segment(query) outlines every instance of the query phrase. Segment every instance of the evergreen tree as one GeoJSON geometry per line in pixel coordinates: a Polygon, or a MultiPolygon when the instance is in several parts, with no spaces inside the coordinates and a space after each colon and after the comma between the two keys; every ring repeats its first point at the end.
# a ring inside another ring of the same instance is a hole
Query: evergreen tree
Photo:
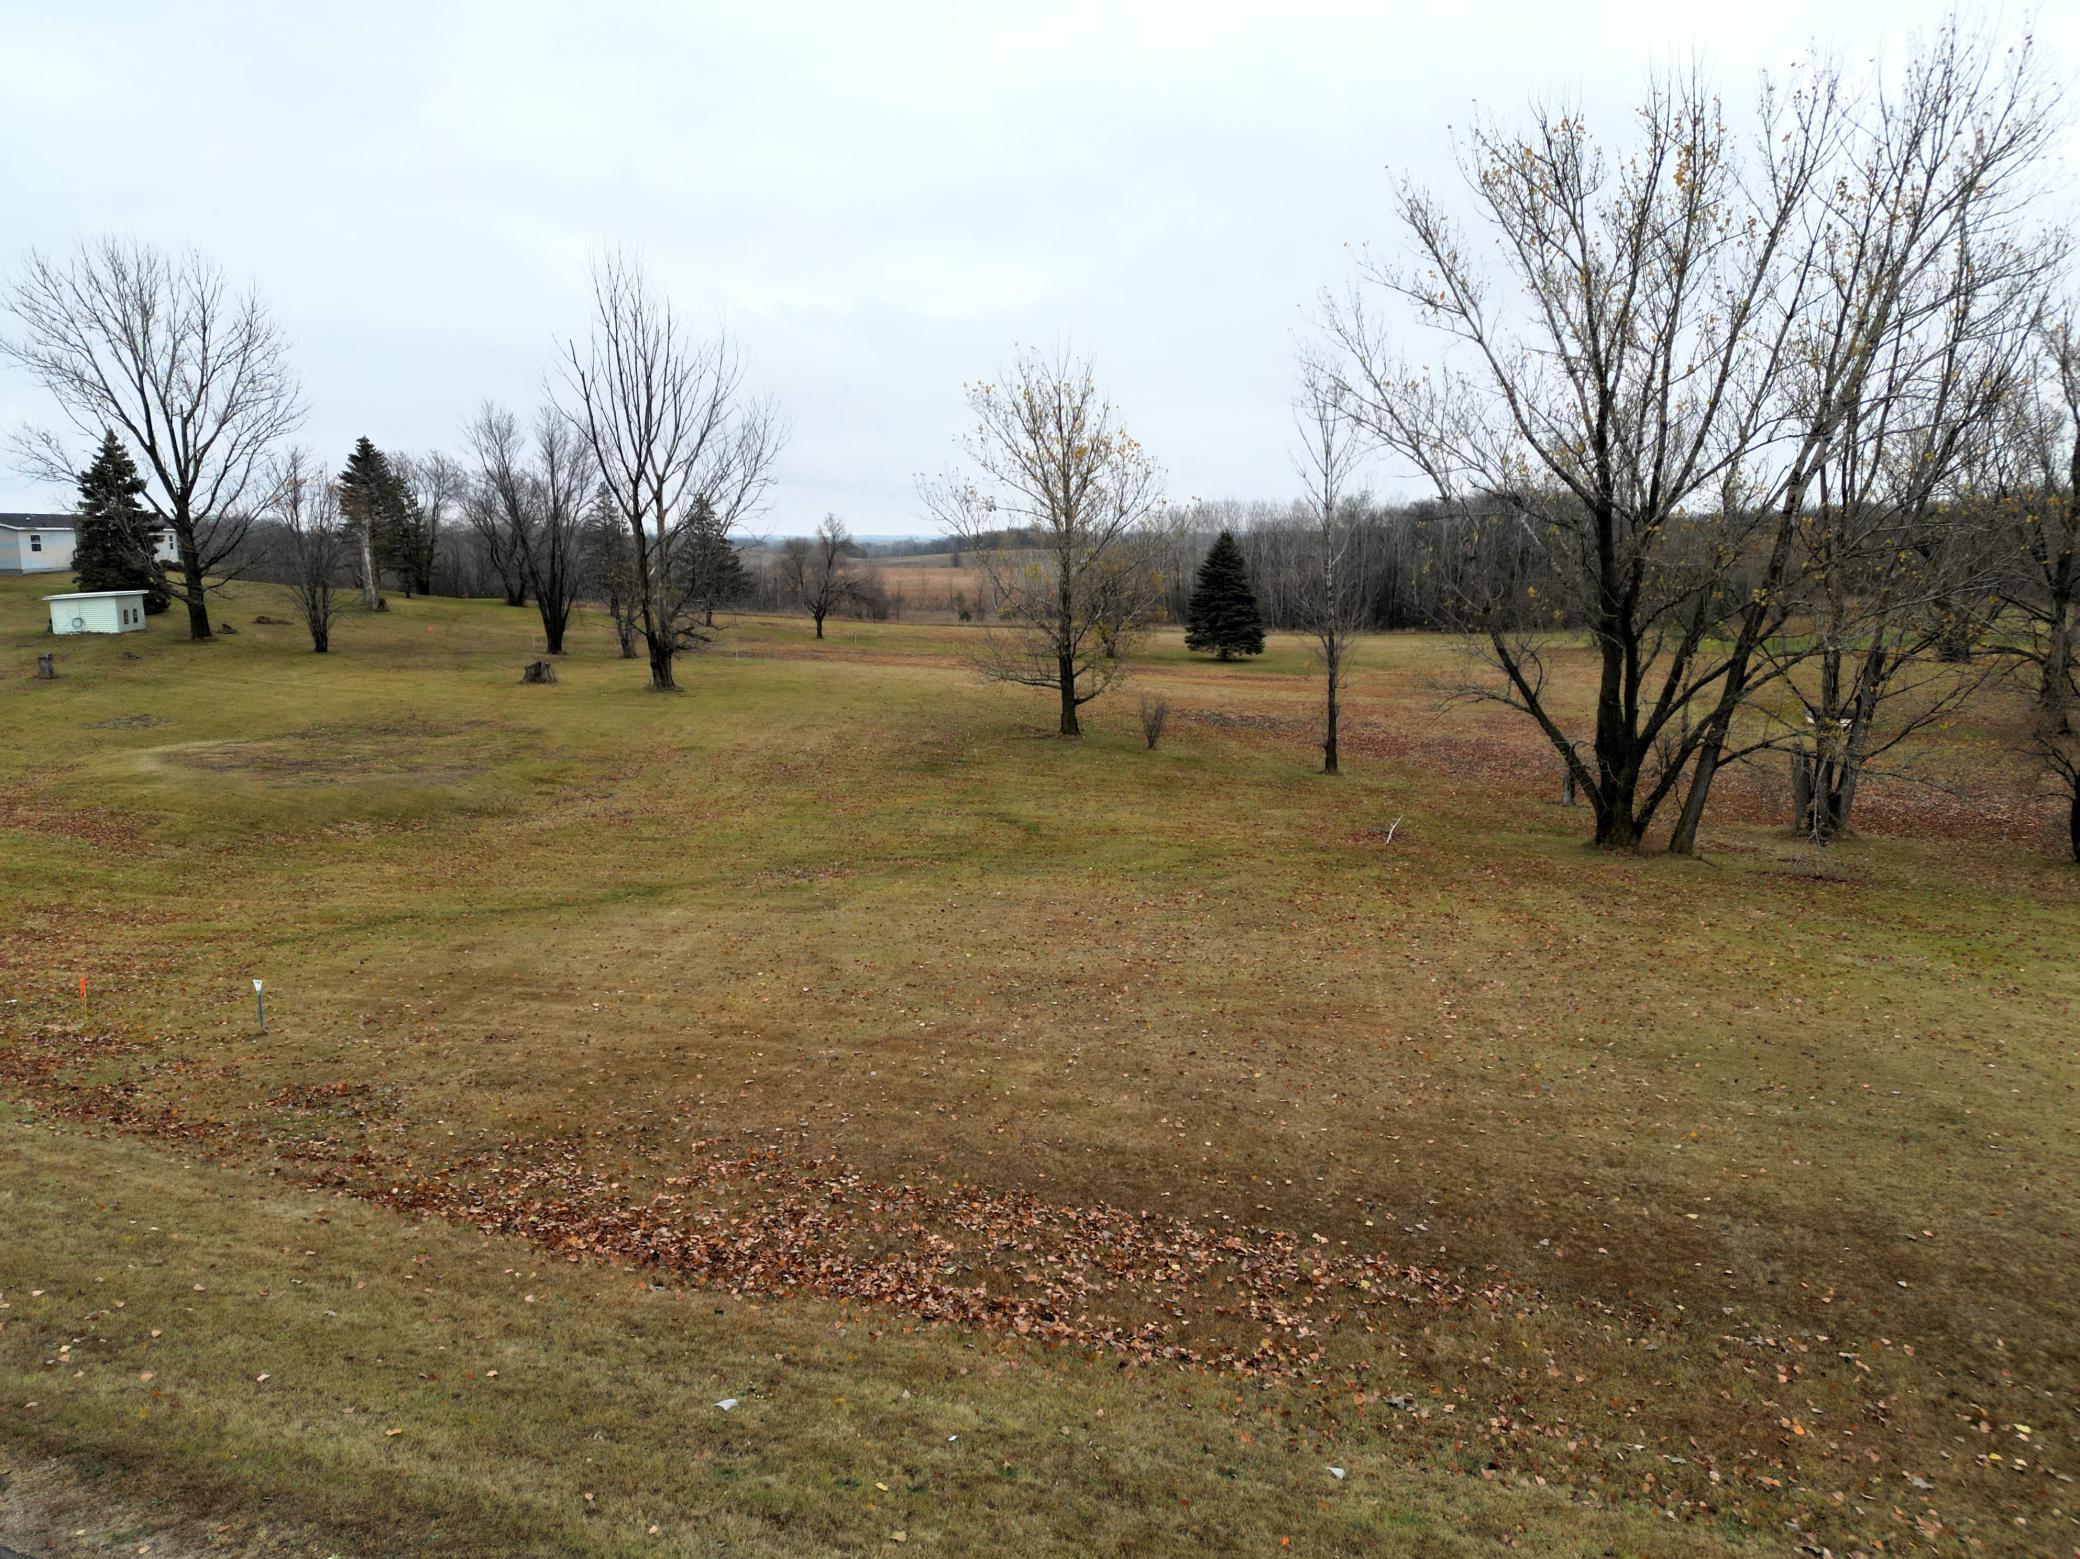
{"type": "Polygon", "coordinates": [[[404,485],[385,456],[366,436],[361,436],[338,479],[340,509],[355,542],[358,555],[364,606],[371,610],[385,610],[381,589],[382,564],[393,559],[399,548],[399,537],[408,537],[414,519],[404,485]]]}
{"type": "Polygon", "coordinates": [[[1223,662],[1239,654],[1260,655],[1265,647],[1262,620],[1242,551],[1231,532],[1223,530],[1199,568],[1186,613],[1186,647],[1194,651],[1212,650],[1223,662]]]}
{"type": "Polygon", "coordinates": [[[91,465],[78,476],[78,520],[74,558],[76,586],[82,591],[141,589],[145,591],[144,610],[151,615],[166,611],[172,596],[155,549],[159,526],[139,502],[145,486],[127,450],[111,431],[107,431],[91,465]]]}
{"type": "Polygon", "coordinates": [[[407,598],[422,589],[430,594],[430,581],[434,566],[437,535],[420,504],[400,481],[391,515],[378,534],[378,568],[389,567],[403,582],[407,598]]]}
{"type": "Polygon", "coordinates": [[[715,610],[742,600],[751,590],[752,580],[738,549],[727,537],[704,532],[695,543],[696,599],[703,612],[706,626],[713,626],[715,610]]]}

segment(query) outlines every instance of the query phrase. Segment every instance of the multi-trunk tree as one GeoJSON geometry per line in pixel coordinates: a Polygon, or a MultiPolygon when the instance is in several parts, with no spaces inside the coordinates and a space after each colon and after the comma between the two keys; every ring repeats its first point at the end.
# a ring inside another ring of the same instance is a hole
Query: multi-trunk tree
{"type": "Polygon", "coordinates": [[[1696,77],[1655,84],[1637,114],[1634,140],[1611,157],[1575,112],[1541,114],[1524,134],[1480,121],[1461,155],[1474,209],[1492,244],[1475,243],[1437,197],[1404,185],[1398,207],[1415,255],[1408,266],[1366,262],[1358,289],[1330,314],[1352,407],[1383,446],[1425,476],[1465,540],[1454,571],[1461,621],[1476,633],[1499,679],[1468,690],[1520,709],[1544,732],[1591,806],[1599,845],[1633,847],[1672,796],[1682,801],[1669,847],[1690,852],[1716,774],[1748,741],[1734,722],[1786,666],[1772,653],[1807,584],[1801,526],[1841,444],[1888,417],[1889,353],[1907,353],[1917,386],[1938,370],[1944,340],[1998,332],[2018,286],[2057,255],[2031,240],[2026,201],[2055,120],[2044,73],[2026,46],[2004,53],[1953,25],[1911,59],[1897,80],[1854,92],[1830,70],[1804,72],[1787,92],[1764,90],[1749,138],[1728,131],[1711,91],[1696,77]],[[1547,690],[1547,658],[1572,647],[1577,623],[1587,634],[1597,691],[1586,731],[1547,690]],[[1446,349],[1424,367],[1402,362],[1372,300],[1378,296],[1444,336],[1446,349]],[[1535,580],[1468,563],[1496,554],[1497,539],[1535,549],[1535,580]]]}
{"type": "Polygon", "coordinates": [[[361,539],[355,523],[347,519],[341,507],[339,484],[329,479],[304,450],[292,449],[278,461],[271,475],[269,515],[280,543],[281,567],[295,614],[311,637],[313,653],[329,654],[331,633],[339,612],[339,588],[361,539]]]}
{"type": "Polygon", "coordinates": [[[471,424],[470,438],[479,463],[475,491],[466,512],[505,586],[508,605],[535,601],[548,654],[563,654],[570,620],[589,580],[594,549],[587,533],[601,492],[596,465],[581,433],[555,407],[543,407],[536,416],[531,448],[512,413],[486,401],[471,424]]]}
{"type": "Polygon", "coordinates": [[[2047,305],[2026,370],[2011,395],[1996,444],[1996,454],[1975,494],[2006,541],[1996,600],[2025,631],[2001,641],[2004,653],[2029,665],[2034,681],[2035,723],[2054,743],[2075,728],[2076,660],[2080,660],[2080,495],[2080,328],[2069,305],[2047,305]]]}
{"type": "Polygon", "coordinates": [[[820,522],[814,538],[790,537],[783,545],[779,566],[787,593],[813,618],[816,639],[823,639],[826,616],[856,594],[857,570],[850,552],[851,538],[841,519],[830,513],[820,522]]]}
{"type": "Polygon", "coordinates": [[[1160,606],[1162,579],[1141,546],[1149,528],[1163,511],[1162,473],[1098,389],[1088,365],[1063,355],[1026,353],[1000,382],[971,385],[966,398],[976,422],[964,445],[972,469],[921,482],[921,499],[986,574],[998,611],[982,635],[976,666],[988,678],[1056,692],[1061,736],[1080,736],[1079,710],[1109,687],[1123,670],[1125,651],[1160,606]]]}
{"type": "Polygon", "coordinates": [[[746,395],[742,357],[727,337],[693,338],[632,259],[612,254],[596,262],[593,272],[594,323],[589,343],[568,342],[564,354],[565,399],[560,409],[586,441],[598,473],[602,503],[627,527],[640,628],[654,689],[675,689],[674,661],[681,650],[702,640],[699,571],[685,565],[684,554],[703,545],[703,536],[727,536],[762,504],[785,433],[775,409],[746,395]]]}

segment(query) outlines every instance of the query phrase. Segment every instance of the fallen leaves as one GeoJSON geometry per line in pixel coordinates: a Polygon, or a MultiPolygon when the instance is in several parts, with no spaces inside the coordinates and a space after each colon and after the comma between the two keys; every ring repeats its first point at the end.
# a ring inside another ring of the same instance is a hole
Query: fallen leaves
{"type": "Polygon", "coordinates": [[[368,1155],[320,1176],[322,1182],[375,1202],[525,1238],[563,1256],[654,1268],[742,1295],[799,1294],[903,1310],[931,1324],[954,1324],[1117,1353],[1133,1360],[1204,1365],[1255,1375],[1319,1374],[1324,1340],[1347,1328],[1376,1328],[1396,1312],[1539,1309],[1539,1296],[1495,1274],[1479,1281],[1377,1252],[1331,1249],[1317,1236],[1267,1227],[1228,1229],[1144,1210],[1050,1202],[1026,1192],[874,1182],[836,1161],[775,1150],[699,1160],[649,1200],[635,1200],[619,1180],[587,1168],[569,1143],[515,1141],[451,1168],[416,1176],[368,1155]]]}

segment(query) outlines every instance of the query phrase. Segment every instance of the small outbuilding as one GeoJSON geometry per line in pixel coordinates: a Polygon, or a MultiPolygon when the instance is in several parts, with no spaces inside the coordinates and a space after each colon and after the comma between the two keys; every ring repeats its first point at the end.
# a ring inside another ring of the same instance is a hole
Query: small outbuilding
{"type": "Polygon", "coordinates": [[[61,635],[89,633],[114,634],[143,630],[146,626],[143,589],[64,593],[44,597],[49,606],[51,633],[61,635]]]}

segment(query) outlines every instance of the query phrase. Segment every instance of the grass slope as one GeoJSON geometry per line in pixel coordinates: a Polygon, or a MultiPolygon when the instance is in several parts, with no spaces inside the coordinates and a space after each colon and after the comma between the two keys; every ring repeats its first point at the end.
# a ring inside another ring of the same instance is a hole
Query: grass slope
{"type": "Polygon", "coordinates": [[[398,601],[311,657],[262,586],[225,598],[235,638],[190,647],[163,618],[144,636],[61,644],[58,681],[33,682],[40,591],[0,581],[0,842],[0,1109],[0,1394],[5,1457],[153,1508],[169,1540],[361,1551],[892,1551],[1181,1551],[1672,1551],[1800,1539],[1842,1549],[2070,1550],[2079,1345],[2072,1302],[2080,903],[2004,750],[2004,707],[1949,739],[1969,808],[1876,796],[1873,834],[1816,854],[1768,826],[1764,791],[1731,785],[1704,863],[1589,854],[1533,738],[1501,710],[1437,712],[1451,646],[1399,636],[1366,647],[1342,781],[1309,772],[1314,691],[1298,644],[1219,669],[1161,638],[1138,673],[1181,711],[1163,750],[1141,752],[1128,694],[1100,702],[1086,743],[1045,739],[1045,709],[964,670],[965,629],[745,620],[663,698],[587,624],[556,688],[521,687],[533,616],[484,602],[398,601]],[[252,1023],[252,977],[268,980],[269,1032],[252,1023]]]}

